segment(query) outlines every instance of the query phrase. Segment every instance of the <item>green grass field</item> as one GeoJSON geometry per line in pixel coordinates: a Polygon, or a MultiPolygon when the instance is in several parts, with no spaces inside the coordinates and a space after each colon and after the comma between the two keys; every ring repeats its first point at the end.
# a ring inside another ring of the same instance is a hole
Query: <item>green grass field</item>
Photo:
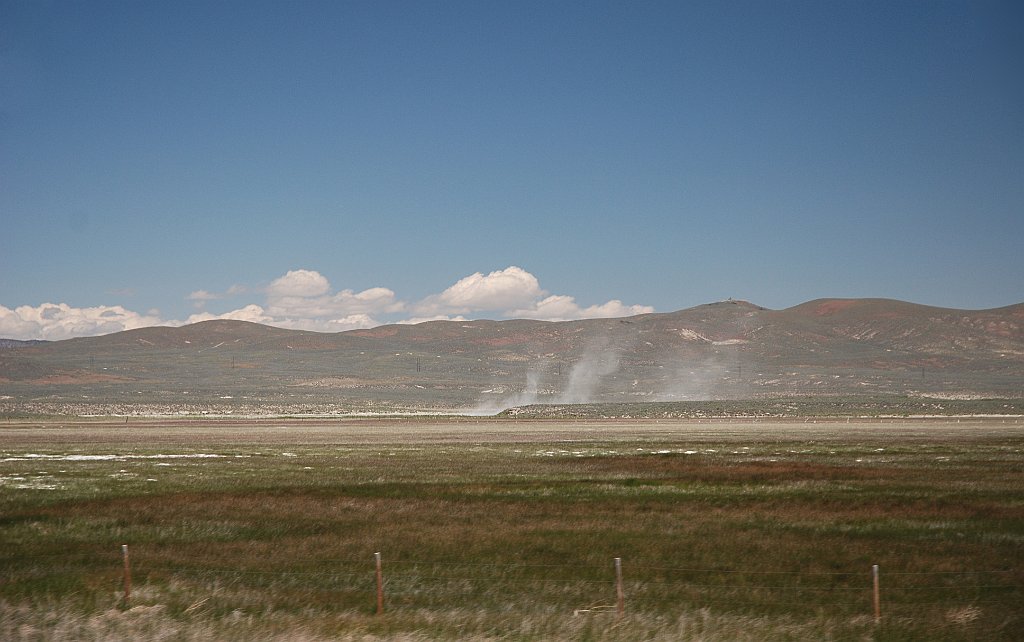
{"type": "Polygon", "coordinates": [[[510,419],[392,420],[47,420],[10,420],[0,428],[0,640],[214,639],[745,640],[1024,640],[1024,419],[757,420],[514,421],[510,419]],[[374,552],[383,554],[384,613],[377,616],[374,552]],[[625,613],[617,614],[614,557],[622,560],[625,613]],[[130,545],[131,599],[125,604],[121,544],[130,545]],[[881,622],[874,619],[871,568],[880,565],[881,622]]]}

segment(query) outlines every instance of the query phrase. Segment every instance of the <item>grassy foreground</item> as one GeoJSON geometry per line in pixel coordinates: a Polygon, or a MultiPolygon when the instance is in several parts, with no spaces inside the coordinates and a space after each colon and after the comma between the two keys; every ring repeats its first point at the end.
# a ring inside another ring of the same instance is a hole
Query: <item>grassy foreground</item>
{"type": "Polygon", "coordinates": [[[1012,419],[729,422],[725,421],[298,421],[11,422],[0,427],[0,640],[400,639],[785,640],[1013,640],[1024,634],[1024,424],[1012,419]],[[375,551],[383,554],[384,614],[376,615],[375,551]],[[124,601],[121,544],[129,544],[132,582],[130,601],[124,601]],[[876,624],[873,611],[871,567],[879,564],[882,619],[876,624]],[[625,615],[616,615],[615,557],[622,558],[625,615]]]}

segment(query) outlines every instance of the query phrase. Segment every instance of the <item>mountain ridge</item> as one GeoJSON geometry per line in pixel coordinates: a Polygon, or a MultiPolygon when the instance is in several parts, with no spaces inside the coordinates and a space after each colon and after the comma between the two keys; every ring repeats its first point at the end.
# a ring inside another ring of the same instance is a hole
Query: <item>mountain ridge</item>
{"type": "Polygon", "coordinates": [[[1024,396],[1024,303],[987,310],[958,310],[885,299],[832,299],[817,299],[777,311],[734,299],[668,312],[609,319],[431,321],[412,325],[396,324],[332,333],[282,329],[243,321],[214,320],[178,327],[154,327],[0,350],[0,391],[9,404],[43,400],[130,404],[146,403],[195,404],[199,398],[212,407],[262,403],[359,408],[387,405],[409,408],[486,407],[551,401],[563,403],[745,398],[791,394],[860,394],[871,393],[1024,396]]]}

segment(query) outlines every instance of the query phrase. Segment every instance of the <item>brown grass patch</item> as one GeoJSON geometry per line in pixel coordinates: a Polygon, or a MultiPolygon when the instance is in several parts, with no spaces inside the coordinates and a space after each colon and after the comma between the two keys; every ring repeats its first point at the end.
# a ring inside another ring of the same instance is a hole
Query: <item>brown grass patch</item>
{"type": "Polygon", "coordinates": [[[636,456],[594,457],[580,460],[580,468],[592,469],[596,472],[644,475],[680,481],[721,482],[761,482],[807,480],[848,480],[893,479],[894,469],[858,466],[834,465],[788,461],[774,462],[762,461],[725,463],[696,455],[676,455],[672,456],[642,455],[636,456]]]}

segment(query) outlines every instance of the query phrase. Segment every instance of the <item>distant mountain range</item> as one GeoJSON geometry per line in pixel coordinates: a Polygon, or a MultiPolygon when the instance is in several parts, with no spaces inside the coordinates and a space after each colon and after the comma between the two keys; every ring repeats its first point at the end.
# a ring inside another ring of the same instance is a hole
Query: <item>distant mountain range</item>
{"type": "Polygon", "coordinates": [[[41,340],[24,340],[6,339],[0,338],[0,349],[15,348],[42,344],[48,342],[41,340]]]}
{"type": "Polygon", "coordinates": [[[526,320],[437,321],[334,333],[295,331],[238,321],[209,321],[181,327],[153,327],[94,337],[51,342],[4,342],[0,355],[0,411],[18,409],[120,412],[321,412],[469,408],[485,412],[523,404],[757,398],[796,395],[857,395],[886,393],[956,397],[1024,397],[1024,304],[979,311],[944,309],[885,299],[820,299],[782,310],[770,310],[742,301],[729,300],[669,313],[646,314],[627,318],[550,322],[526,320]]]}

